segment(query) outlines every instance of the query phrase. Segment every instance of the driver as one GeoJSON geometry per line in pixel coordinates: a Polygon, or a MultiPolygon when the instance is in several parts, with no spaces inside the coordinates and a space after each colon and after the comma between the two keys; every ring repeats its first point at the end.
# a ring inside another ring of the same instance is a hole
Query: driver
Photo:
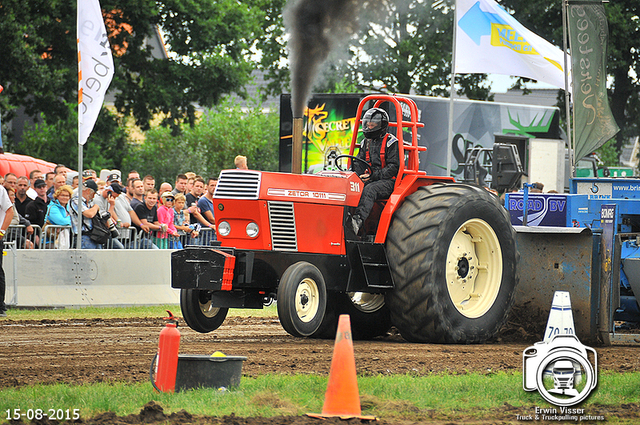
{"type": "Polygon", "coordinates": [[[389,120],[387,112],[379,108],[371,108],[364,115],[362,121],[362,130],[365,138],[361,144],[357,157],[370,165],[371,169],[370,175],[362,162],[353,160],[353,168],[365,185],[358,205],[352,220],[353,231],[358,234],[363,222],[369,215],[376,200],[388,198],[393,192],[395,181],[399,168],[399,156],[398,139],[387,131],[389,120]]]}

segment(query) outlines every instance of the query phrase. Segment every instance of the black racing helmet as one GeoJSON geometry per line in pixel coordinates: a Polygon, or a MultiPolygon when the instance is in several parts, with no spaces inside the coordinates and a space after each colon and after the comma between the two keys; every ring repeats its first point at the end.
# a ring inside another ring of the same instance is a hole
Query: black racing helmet
{"type": "Polygon", "coordinates": [[[386,132],[389,122],[389,117],[387,112],[380,108],[372,108],[367,110],[362,119],[362,130],[366,138],[373,139],[380,137],[380,135],[386,132]]]}

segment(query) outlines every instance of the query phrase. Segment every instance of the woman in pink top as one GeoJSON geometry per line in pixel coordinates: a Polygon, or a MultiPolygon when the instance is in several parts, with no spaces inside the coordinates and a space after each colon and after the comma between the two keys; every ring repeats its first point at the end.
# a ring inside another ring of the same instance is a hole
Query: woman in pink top
{"type": "Polygon", "coordinates": [[[158,220],[162,228],[158,233],[158,238],[160,242],[159,248],[172,248],[168,245],[174,245],[174,243],[166,243],[170,241],[175,242],[178,237],[178,232],[174,225],[174,209],[173,211],[174,196],[171,192],[167,191],[161,194],[161,205],[158,207],[157,212],[158,220]]]}

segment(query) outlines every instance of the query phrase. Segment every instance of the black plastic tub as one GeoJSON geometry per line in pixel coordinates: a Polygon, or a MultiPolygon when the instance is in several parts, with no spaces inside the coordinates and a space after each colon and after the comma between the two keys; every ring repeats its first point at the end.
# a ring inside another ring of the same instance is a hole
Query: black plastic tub
{"type": "Polygon", "coordinates": [[[196,388],[217,388],[239,386],[243,363],[247,358],[243,356],[236,356],[214,357],[206,355],[179,355],[177,368],[175,390],[180,391],[196,388]]]}

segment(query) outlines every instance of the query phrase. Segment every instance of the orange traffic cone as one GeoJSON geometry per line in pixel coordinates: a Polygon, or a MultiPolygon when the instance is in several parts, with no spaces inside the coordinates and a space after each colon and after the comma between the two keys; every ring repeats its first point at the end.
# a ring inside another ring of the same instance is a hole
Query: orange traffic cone
{"type": "Polygon", "coordinates": [[[315,418],[338,417],[343,419],[356,418],[367,420],[377,420],[376,416],[362,416],[357,381],[354,352],[349,315],[341,315],[339,319],[330,372],[322,414],[306,414],[315,418]]]}

